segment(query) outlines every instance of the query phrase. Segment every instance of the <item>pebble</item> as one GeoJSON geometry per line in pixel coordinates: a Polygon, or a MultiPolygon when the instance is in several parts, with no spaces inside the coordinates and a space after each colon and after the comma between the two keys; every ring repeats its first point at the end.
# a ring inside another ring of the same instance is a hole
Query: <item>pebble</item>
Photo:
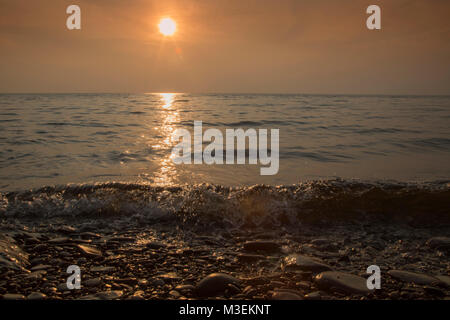
{"type": "Polygon", "coordinates": [[[387,273],[390,275],[394,278],[401,281],[408,283],[414,283],[420,285],[431,285],[439,281],[438,279],[424,274],[421,274],[407,271],[397,270],[391,270],[387,273]]]}
{"type": "Polygon", "coordinates": [[[137,291],[128,299],[133,300],[144,300],[144,293],[145,295],[144,291],[140,290],[137,291]]]}
{"type": "Polygon", "coordinates": [[[89,257],[101,257],[102,255],[101,251],[96,248],[90,246],[82,245],[78,245],[76,246],[80,249],[81,253],[89,257]]]}
{"type": "Polygon", "coordinates": [[[450,288],[450,276],[440,275],[441,276],[436,276],[436,277],[441,283],[442,284],[445,286],[450,288]]]}
{"type": "Polygon", "coordinates": [[[195,290],[195,287],[193,285],[185,284],[183,285],[179,285],[175,287],[175,291],[176,289],[177,291],[182,293],[183,294],[189,292],[191,292],[195,290]]]}
{"type": "Polygon", "coordinates": [[[229,275],[221,273],[213,273],[204,278],[197,284],[196,288],[196,292],[198,296],[205,297],[209,297],[216,296],[225,292],[229,284],[239,285],[240,281],[233,277],[229,275]]]}
{"type": "Polygon", "coordinates": [[[25,298],[26,297],[20,294],[5,294],[4,296],[3,294],[3,299],[6,300],[24,300],[25,298]]]}
{"type": "Polygon", "coordinates": [[[290,271],[301,270],[315,272],[319,273],[319,272],[332,270],[332,268],[324,263],[319,259],[301,255],[293,254],[285,257],[282,265],[285,271],[290,271]]]}
{"type": "Polygon", "coordinates": [[[28,300],[42,300],[46,298],[47,296],[45,294],[38,292],[34,292],[30,294],[27,297],[28,300]]]}
{"type": "Polygon", "coordinates": [[[310,300],[319,300],[321,299],[321,295],[319,291],[314,291],[316,292],[312,292],[305,295],[305,299],[310,300]]]}
{"type": "Polygon", "coordinates": [[[149,249],[158,249],[165,248],[166,246],[166,245],[160,242],[150,242],[148,243],[147,243],[146,247],[149,249]]]}
{"type": "Polygon", "coordinates": [[[169,293],[169,295],[173,297],[174,298],[178,298],[182,295],[177,291],[175,290],[171,290],[169,293]]]}
{"type": "Polygon", "coordinates": [[[272,299],[275,300],[303,300],[303,298],[298,294],[288,291],[275,291],[272,295],[272,299]]]}
{"type": "Polygon", "coordinates": [[[115,270],[115,267],[105,266],[95,266],[97,267],[93,267],[89,270],[92,272],[99,272],[103,273],[112,272],[115,270]]]}
{"type": "Polygon", "coordinates": [[[101,278],[91,278],[93,279],[89,279],[82,282],[82,284],[88,287],[96,287],[102,284],[102,282],[101,278]]]}
{"type": "Polygon", "coordinates": [[[329,271],[318,274],[315,278],[315,281],[318,287],[328,290],[334,288],[340,291],[350,294],[367,294],[371,291],[367,287],[367,283],[366,279],[359,276],[354,275],[342,272],[329,271]]]}
{"type": "Polygon", "coordinates": [[[123,291],[119,290],[114,290],[112,291],[108,291],[100,292],[96,294],[97,297],[103,300],[112,300],[120,298],[123,294],[123,291]]]}

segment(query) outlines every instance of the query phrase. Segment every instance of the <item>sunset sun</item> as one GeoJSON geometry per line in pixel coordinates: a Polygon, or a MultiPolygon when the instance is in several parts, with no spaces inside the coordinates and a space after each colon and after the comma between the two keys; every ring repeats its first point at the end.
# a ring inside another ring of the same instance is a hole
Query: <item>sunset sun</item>
{"type": "Polygon", "coordinates": [[[163,18],[162,20],[161,18],[159,25],[158,24],[159,30],[164,36],[170,36],[174,35],[177,29],[177,27],[176,23],[173,19],[169,18],[163,18]]]}

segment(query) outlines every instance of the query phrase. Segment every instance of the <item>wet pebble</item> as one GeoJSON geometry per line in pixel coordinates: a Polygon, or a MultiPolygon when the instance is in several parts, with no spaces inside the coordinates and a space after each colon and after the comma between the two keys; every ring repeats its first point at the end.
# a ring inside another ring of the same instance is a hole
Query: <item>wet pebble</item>
{"type": "Polygon", "coordinates": [[[228,284],[239,285],[240,281],[233,277],[227,274],[219,273],[213,273],[204,278],[197,284],[196,288],[196,292],[198,296],[205,297],[209,297],[218,295],[223,293],[228,289],[228,284]]]}

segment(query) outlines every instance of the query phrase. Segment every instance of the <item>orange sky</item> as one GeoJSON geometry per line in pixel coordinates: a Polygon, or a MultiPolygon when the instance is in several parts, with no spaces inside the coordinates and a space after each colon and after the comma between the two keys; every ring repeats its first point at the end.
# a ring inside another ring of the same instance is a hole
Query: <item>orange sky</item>
{"type": "Polygon", "coordinates": [[[450,94],[450,0],[390,0],[386,1],[366,0],[178,0],[69,0],[0,0],[0,92],[232,92],[390,94],[450,94]],[[379,4],[382,9],[382,31],[368,31],[365,25],[365,10],[369,4],[379,4]],[[67,15],[65,11],[69,4],[78,4],[82,11],[82,31],[68,31],[65,26],[67,15]],[[157,30],[159,19],[168,15],[178,22],[178,31],[174,37],[164,38],[157,30]]]}

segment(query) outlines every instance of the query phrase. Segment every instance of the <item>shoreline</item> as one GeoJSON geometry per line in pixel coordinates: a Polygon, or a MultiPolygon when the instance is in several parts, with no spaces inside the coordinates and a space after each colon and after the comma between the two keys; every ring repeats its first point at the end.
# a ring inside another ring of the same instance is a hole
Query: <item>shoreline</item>
{"type": "Polygon", "coordinates": [[[0,219],[0,270],[0,296],[4,299],[131,299],[135,300],[172,299],[242,299],[257,300],[286,299],[290,300],[371,299],[450,299],[450,247],[450,226],[415,226],[393,223],[360,223],[352,221],[323,224],[300,224],[295,231],[283,227],[269,231],[263,228],[188,228],[172,221],[144,223],[131,217],[87,218],[66,218],[57,217],[44,219],[29,218],[20,220],[8,218],[0,219]],[[371,265],[378,265],[381,270],[381,289],[371,291],[366,288],[367,268],[371,265]],[[66,272],[68,265],[78,265],[81,270],[81,290],[67,290],[66,280],[71,275],[66,272]]]}

